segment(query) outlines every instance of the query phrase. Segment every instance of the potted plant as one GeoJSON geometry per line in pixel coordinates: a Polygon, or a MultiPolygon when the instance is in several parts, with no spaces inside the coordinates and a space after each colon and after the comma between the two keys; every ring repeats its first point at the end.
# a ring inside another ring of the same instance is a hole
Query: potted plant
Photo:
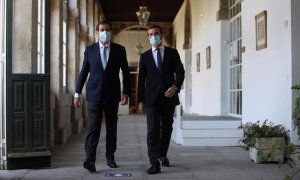
{"type": "MultiPolygon", "coordinates": [[[[294,128],[295,130],[297,127],[298,133],[298,137],[300,140],[300,84],[296,84],[291,87],[291,88],[297,95],[295,99],[295,104],[292,116],[294,128]]],[[[287,150],[287,154],[292,155],[294,155],[294,158],[289,158],[288,157],[288,162],[291,167],[293,167],[297,164],[294,161],[295,158],[296,161],[300,161],[300,156],[296,154],[299,154],[299,149],[296,153],[296,146],[290,146],[289,149],[285,149],[287,150]]],[[[291,180],[300,172],[300,168],[298,167],[295,172],[291,175],[287,175],[285,178],[285,180],[291,180]]]]}
{"type": "Polygon", "coordinates": [[[284,162],[286,145],[289,143],[289,131],[285,129],[284,125],[276,125],[266,119],[262,124],[258,121],[254,123],[248,122],[243,126],[244,132],[244,137],[240,140],[243,144],[244,148],[250,152],[250,157],[255,163],[268,162],[272,161],[276,162],[276,161],[281,163],[284,162]]]}
{"type": "Polygon", "coordinates": [[[298,136],[300,139],[300,84],[296,84],[291,87],[291,88],[297,95],[296,100],[295,98],[295,103],[294,110],[292,115],[294,127],[297,128],[298,128],[298,136]]]}

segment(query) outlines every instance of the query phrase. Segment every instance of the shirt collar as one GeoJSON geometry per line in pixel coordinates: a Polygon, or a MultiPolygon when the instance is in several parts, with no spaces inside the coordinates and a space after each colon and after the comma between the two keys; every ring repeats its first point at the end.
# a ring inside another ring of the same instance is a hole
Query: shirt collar
{"type": "Polygon", "coordinates": [[[160,49],[160,51],[161,51],[165,49],[164,45],[159,46],[161,47],[156,48],[152,46],[152,51],[153,53],[156,49],[160,49]]]}
{"type": "Polygon", "coordinates": [[[100,48],[100,49],[104,47],[105,46],[107,46],[109,49],[111,42],[109,41],[108,43],[104,45],[99,42],[98,41],[100,48]]]}

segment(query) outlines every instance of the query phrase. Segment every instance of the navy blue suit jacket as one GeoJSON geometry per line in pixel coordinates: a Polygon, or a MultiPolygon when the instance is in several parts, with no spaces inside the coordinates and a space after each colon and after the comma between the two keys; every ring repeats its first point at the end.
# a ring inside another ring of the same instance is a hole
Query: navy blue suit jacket
{"type": "Polygon", "coordinates": [[[105,70],[103,69],[101,61],[100,51],[100,47],[98,42],[87,47],[84,54],[84,60],[82,66],[82,68],[77,81],[75,92],[81,94],[82,90],[88,76],[88,80],[86,86],[86,100],[89,102],[98,102],[102,100],[109,103],[117,103],[120,101],[121,97],[120,79],[119,76],[120,69],[122,70],[123,78],[123,94],[130,96],[131,90],[131,85],[130,74],[127,61],[126,52],[124,47],[118,44],[111,42],[110,47],[110,52],[108,62],[105,70]]]}
{"type": "Polygon", "coordinates": [[[160,73],[157,67],[153,56],[152,49],[150,49],[141,55],[139,65],[138,91],[138,102],[142,102],[147,107],[153,106],[156,101],[159,94],[166,91],[174,84],[178,89],[174,96],[171,98],[169,98],[169,103],[175,106],[179,104],[179,100],[178,93],[180,91],[182,84],[184,80],[184,74],[185,72],[178,52],[176,49],[165,46],[162,68],[162,73],[160,73]]]}

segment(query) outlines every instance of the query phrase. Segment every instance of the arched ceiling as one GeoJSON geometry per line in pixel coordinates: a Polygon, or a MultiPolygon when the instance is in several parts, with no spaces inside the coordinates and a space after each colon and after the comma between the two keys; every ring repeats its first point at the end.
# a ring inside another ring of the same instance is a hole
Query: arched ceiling
{"type": "Polygon", "coordinates": [[[136,12],[139,8],[139,6],[144,5],[148,7],[148,9],[151,13],[149,20],[149,22],[173,22],[174,19],[180,8],[181,7],[184,0],[98,0],[103,12],[106,19],[112,22],[118,22],[122,21],[129,22],[133,22],[138,21],[136,16],[136,12]]]}

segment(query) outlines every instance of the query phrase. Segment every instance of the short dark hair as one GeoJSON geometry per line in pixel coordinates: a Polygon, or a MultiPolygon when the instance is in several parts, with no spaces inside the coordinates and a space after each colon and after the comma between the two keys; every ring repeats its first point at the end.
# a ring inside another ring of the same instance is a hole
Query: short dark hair
{"type": "Polygon", "coordinates": [[[154,24],[150,25],[147,29],[147,35],[148,33],[148,32],[150,29],[157,28],[159,29],[161,36],[163,33],[163,31],[161,26],[156,24],[154,24]]]}
{"type": "Polygon", "coordinates": [[[98,31],[99,29],[99,25],[104,24],[108,24],[110,28],[110,32],[112,30],[112,26],[110,22],[106,20],[102,20],[98,22],[96,26],[96,30],[98,31]]]}

